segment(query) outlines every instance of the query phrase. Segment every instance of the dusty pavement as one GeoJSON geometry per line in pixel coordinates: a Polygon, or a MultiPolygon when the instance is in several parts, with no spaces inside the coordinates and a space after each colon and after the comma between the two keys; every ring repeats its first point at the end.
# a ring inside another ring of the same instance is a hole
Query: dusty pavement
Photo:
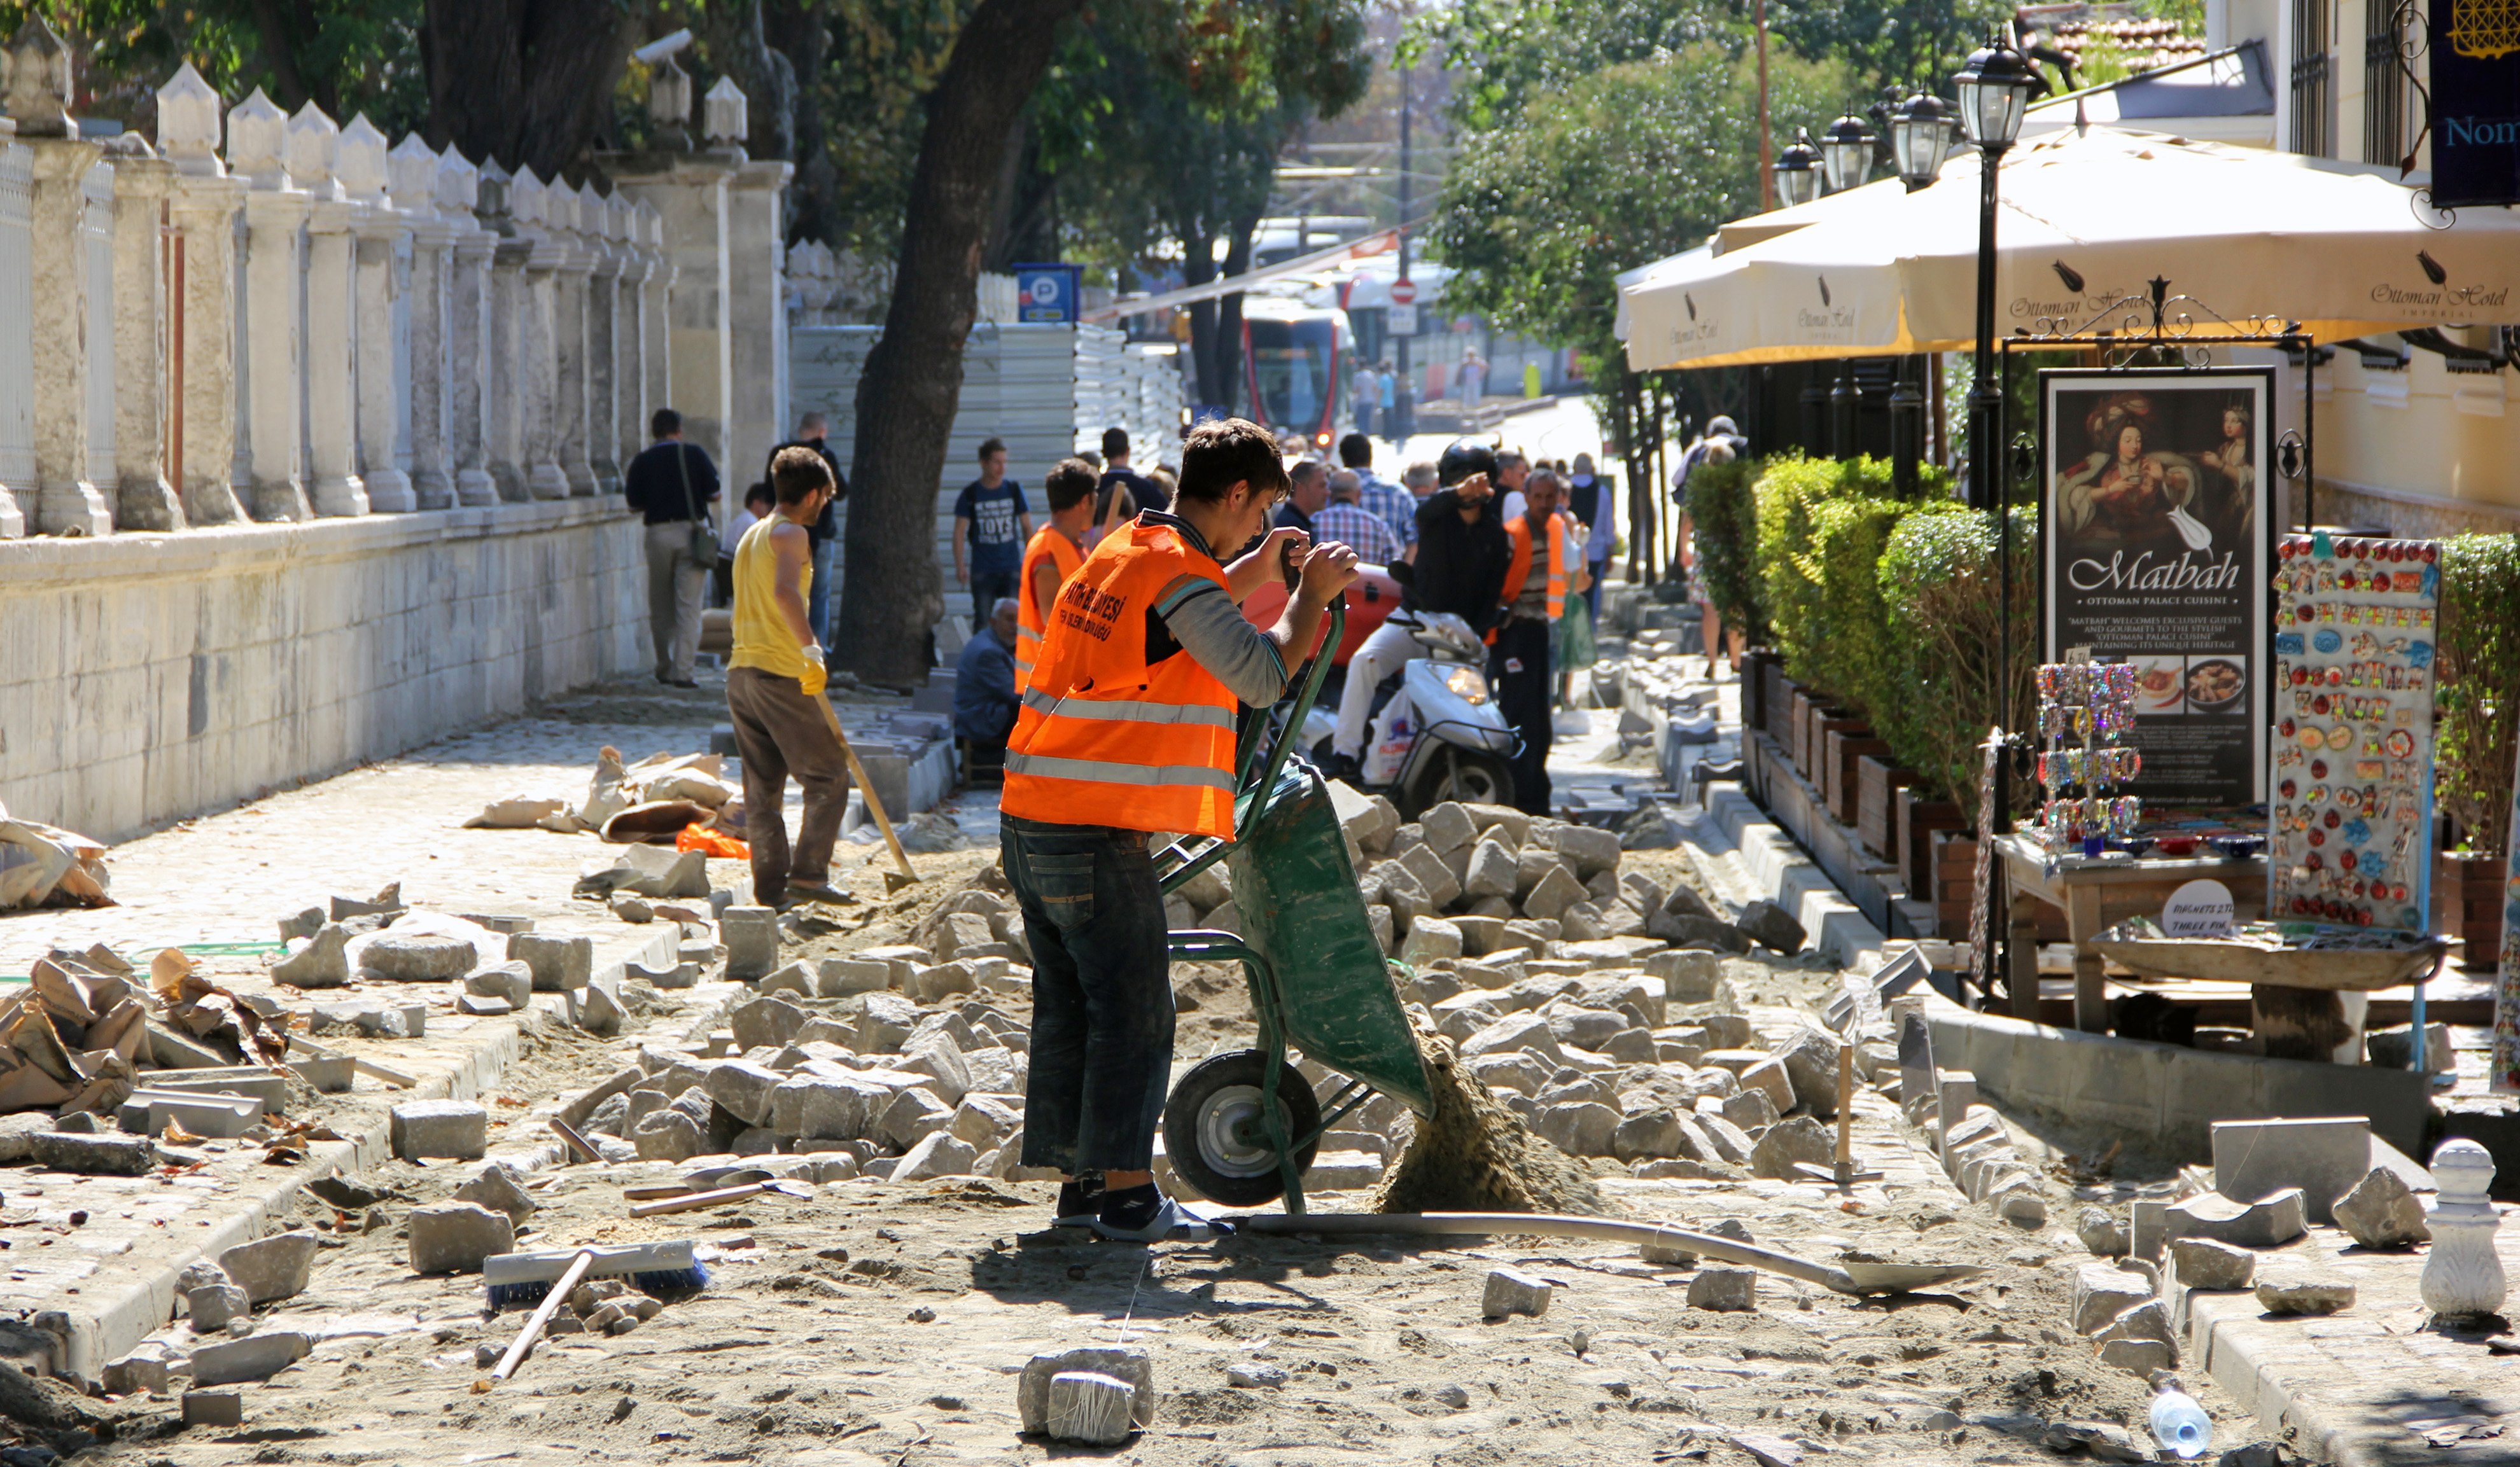
{"type": "MultiPolygon", "coordinates": [[[[1701,1267],[1647,1265],[1634,1249],[1540,1239],[1325,1242],[1275,1236],[1143,1249],[1048,1234],[1050,1185],[972,1176],[903,1184],[861,1176],[702,1212],[632,1221],[624,1188],[671,1182],[713,1158],[562,1165],[532,1118],[621,1069],[639,1050],[703,1049],[739,985],[658,995],[620,1038],[599,1042],[545,1017],[515,1026],[514,1051],[480,1092],[499,1119],[491,1153],[518,1164],[535,1204],[518,1248],[688,1237],[705,1246],[710,1284],[622,1334],[555,1336],[508,1385],[477,1389],[524,1311],[485,1315],[479,1276],[412,1273],[404,1219],[473,1178],[481,1164],[376,1159],[355,1179],[387,1194],[364,1215],[297,1195],[272,1223],[311,1227],[322,1243],[305,1290],[256,1312],[254,1334],[305,1333],[311,1355],[241,1392],[242,1426],[180,1426],[174,1392],[98,1401],[118,1435],[76,1459],[107,1463],[698,1460],[887,1465],[1102,1455],[1143,1463],[1603,1463],[1856,1459],[1923,1463],[2048,1460],[2040,1440],[2056,1421],[2112,1422],[2141,1441],[2142,1383],[2099,1365],[2070,1325],[2072,1270],[2090,1257],[2059,1223],[2025,1229],[1965,1199],[1916,1147],[1892,1102],[1868,1088],[1854,1100],[1856,1154],[1884,1176],[1845,1190],[1705,1168],[1712,1179],[1640,1176],[1607,1157],[1588,1161],[1606,1194],[1636,1217],[1702,1229],[1730,1223],[1762,1243],[1828,1260],[1842,1253],[1985,1265],[1985,1275],[1943,1291],[1867,1303],[1766,1275],[1748,1311],[1690,1305],[1701,1267]],[[1161,1399],[1152,1428],[1105,1453],[1017,1437],[1014,1374],[1036,1351],[1120,1342],[1148,1351],[1161,1399]],[[1501,1266],[1542,1276],[1556,1290],[1544,1317],[1481,1320],[1485,1274],[1501,1266]]],[[[566,889],[593,844],[579,837],[456,829],[462,816],[516,787],[580,785],[598,744],[631,753],[698,748],[715,705],[625,687],[130,845],[115,853],[122,909],[0,922],[0,972],[49,945],[252,939],[307,899],[400,878],[441,910],[528,912],[555,931],[622,927],[566,889]]],[[[986,861],[983,851],[919,857],[931,884],[887,902],[875,868],[850,873],[863,903],[788,956],[837,955],[893,942],[986,861]]],[[[1724,971],[1758,1045],[1785,1039],[1835,990],[1836,974],[1806,960],[1730,959],[1724,971]]],[[[76,1246],[62,1178],[0,1168],[0,1237],[18,1249],[76,1246]]],[[[1248,1002],[1217,974],[1189,975],[1178,1061],[1250,1042],[1248,1002]]],[[[2205,1381],[2193,1380],[2227,1445],[2256,1435],[2205,1381]]],[[[1633,853],[1627,868],[1682,885],[1685,853],[1633,853]]],[[[180,1314],[155,1337],[181,1353],[206,1344],[180,1314]]],[[[2051,1219],[2071,1216],[2067,1178],[2040,1176],[2051,1219]]],[[[1315,1191],[1317,1211],[1362,1211],[1367,1191],[1315,1191]]],[[[1029,1017],[1021,991],[990,990],[985,1000],[1019,1025],[1029,1017]]],[[[343,1120],[373,1118],[377,1095],[338,1100],[343,1120]]],[[[807,1175],[817,1157],[749,1159],[807,1175]]]]}

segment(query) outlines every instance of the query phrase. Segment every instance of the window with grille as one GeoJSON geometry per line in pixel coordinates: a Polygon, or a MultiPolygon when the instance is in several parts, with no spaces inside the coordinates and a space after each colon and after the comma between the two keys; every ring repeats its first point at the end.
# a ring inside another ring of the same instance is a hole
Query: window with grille
{"type": "Polygon", "coordinates": [[[2327,0],[2293,0],[2292,59],[2290,84],[2291,151],[2323,157],[2331,153],[2328,119],[2330,67],[2327,0]]]}
{"type": "Polygon", "coordinates": [[[2362,161],[2377,164],[2398,164],[2405,151],[2405,72],[2401,63],[2398,0],[2365,0],[2366,14],[2363,144],[2362,161]]]}

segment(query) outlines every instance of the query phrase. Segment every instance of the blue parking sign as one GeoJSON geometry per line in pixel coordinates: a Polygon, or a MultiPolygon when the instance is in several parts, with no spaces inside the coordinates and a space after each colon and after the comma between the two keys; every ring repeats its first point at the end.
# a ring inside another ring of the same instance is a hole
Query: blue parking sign
{"type": "Polygon", "coordinates": [[[1029,324],[1077,324],[1080,307],[1081,266],[1066,264],[1019,264],[1014,267],[1018,296],[1018,321],[1029,324]]]}

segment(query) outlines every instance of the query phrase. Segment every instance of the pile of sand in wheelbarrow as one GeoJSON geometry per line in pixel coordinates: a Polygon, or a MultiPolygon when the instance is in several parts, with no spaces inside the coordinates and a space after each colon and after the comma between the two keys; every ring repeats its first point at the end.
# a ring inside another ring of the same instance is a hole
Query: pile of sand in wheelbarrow
{"type": "Polygon", "coordinates": [[[1608,1215],[1616,1210],[1578,1162],[1536,1135],[1479,1081],[1460,1073],[1457,1054],[1447,1040],[1420,1034],[1420,1046],[1433,1102],[1431,1115],[1418,1119],[1414,1136],[1396,1167],[1387,1174],[1373,1203],[1373,1211],[1389,1214],[1453,1212],[1608,1215]]]}

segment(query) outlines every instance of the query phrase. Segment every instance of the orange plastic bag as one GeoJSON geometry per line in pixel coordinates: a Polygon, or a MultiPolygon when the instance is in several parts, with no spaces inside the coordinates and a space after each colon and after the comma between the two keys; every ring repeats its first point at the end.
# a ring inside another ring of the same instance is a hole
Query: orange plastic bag
{"type": "Polygon", "coordinates": [[[749,850],[746,842],[696,823],[684,827],[677,836],[675,847],[678,851],[700,851],[709,856],[731,860],[749,861],[749,850]]]}

